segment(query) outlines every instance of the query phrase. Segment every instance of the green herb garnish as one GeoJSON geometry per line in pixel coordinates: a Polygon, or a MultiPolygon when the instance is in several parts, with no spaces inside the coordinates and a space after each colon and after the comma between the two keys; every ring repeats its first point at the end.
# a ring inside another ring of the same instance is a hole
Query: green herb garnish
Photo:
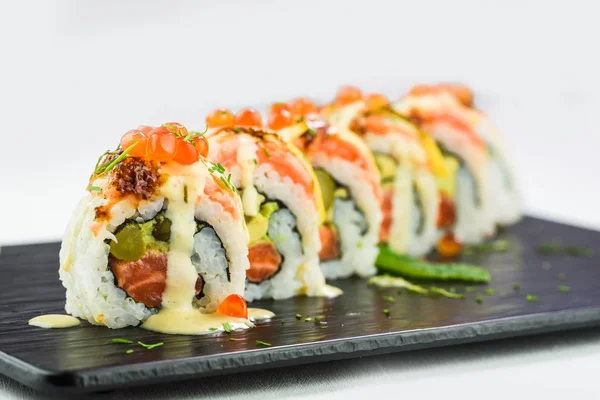
{"type": "Polygon", "coordinates": [[[481,296],[477,296],[475,299],[475,301],[479,304],[481,304],[483,302],[483,298],[481,296]]]}
{"type": "Polygon", "coordinates": [[[589,257],[593,255],[593,251],[587,247],[581,246],[562,246],[558,241],[554,240],[549,242],[540,244],[536,249],[538,253],[546,255],[562,255],[564,254],[575,257],[589,257]]]}
{"type": "Polygon", "coordinates": [[[472,286],[469,286],[465,287],[465,292],[468,293],[475,292],[476,290],[476,288],[472,286]]]}
{"type": "Polygon", "coordinates": [[[464,299],[464,295],[451,292],[439,287],[430,287],[428,292],[432,295],[439,295],[454,299],[464,299]]]}
{"type": "Polygon", "coordinates": [[[309,317],[308,317],[304,319],[304,322],[311,322],[313,319],[309,317]]]}
{"type": "Polygon", "coordinates": [[[313,129],[312,128],[308,128],[307,132],[312,136],[314,137],[317,136],[317,132],[313,129]]]}
{"type": "Polygon", "coordinates": [[[114,343],[127,344],[133,344],[134,342],[130,340],[121,338],[114,338],[110,341],[114,343]]]}
{"type": "Polygon", "coordinates": [[[568,292],[570,291],[570,287],[565,285],[560,285],[556,287],[559,292],[568,292]]]}
{"type": "Polygon", "coordinates": [[[566,254],[571,256],[578,257],[590,257],[593,255],[593,251],[590,249],[586,247],[580,246],[569,246],[565,248],[565,250],[566,254]]]}
{"type": "Polygon", "coordinates": [[[396,301],[392,296],[383,296],[383,299],[388,302],[392,303],[396,301]]]}
{"type": "Polygon", "coordinates": [[[159,342],[154,344],[147,344],[143,343],[140,341],[136,342],[141,346],[148,350],[154,349],[154,348],[162,346],[164,344],[163,342],[159,342]]]}
{"type": "Polygon", "coordinates": [[[322,329],[326,329],[329,327],[327,325],[323,325],[319,327],[322,329]]]}
{"type": "Polygon", "coordinates": [[[486,295],[491,296],[497,294],[497,290],[492,288],[487,288],[482,292],[486,295]]]}
{"type": "Polygon", "coordinates": [[[389,317],[391,313],[390,313],[389,309],[383,309],[383,313],[388,317],[389,317]]]}
{"type": "Polygon", "coordinates": [[[519,291],[520,289],[520,285],[515,283],[512,287],[514,291],[519,291]]]}
{"type": "Polygon", "coordinates": [[[188,199],[188,186],[186,185],[184,185],[183,190],[183,197],[184,203],[186,203],[187,205],[188,199]]]}
{"type": "Polygon", "coordinates": [[[102,165],[95,170],[95,175],[100,175],[105,173],[111,170],[119,163],[124,160],[127,156],[133,149],[133,148],[139,144],[139,141],[136,141],[126,149],[117,157],[111,162],[107,165],[102,165]]]}
{"type": "Polygon", "coordinates": [[[91,191],[95,191],[99,192],[103,189],[97,186],[89,186],[87,190],[91,192],[91,191]]]}
{"type": "Polygon", "coordinates": [[[281,325],[284,325],[285,324],[285,320],[282,319],[281,321],[281,325]]]}
{"type": "Polygon", "coordinates": [[[420,294],[427,294],[428,290],[418,285],[413,284],[410,282],[400,277],[395,277],[385,274],[387,275],[380,275],[372,277],[368,280],[368,285],[375,285],[379,287],[385,288],[389,287],[404,288],[412,292],[420,294]]]}
{"type": "Polygon", "coordinates": [[[259,346],[263,346],[268,347],[272,346],[272,344],[259,340],[256,340],[256,344],[259,346]]]}
{"type": "Polygon", "coordinates": [[[230,336],[229,341],[235,341],[240,340],[238,339],[231,337],[230,336]]]}
{"type": "Polygon", "coordinates": [[[253,164],[256,165],[257,165],[257,160],[255,157],[253,160],[253,164]]]}
{"type": "Polygon", "coordinates": [[[237,127],[235,127],[231,129],[233,130],[233,131],[237,133],[241,132],[241,128],[237,127]]]}
{"type": "Polygon", "coordinates": [[[314,318],[314,319],[316,323],[320,323],[322,322],[324,317],[318,316],[314,318]]]}
{"type": "Polygon", "coordinates": [[[296,314],[296,316],[295,316],[297,320],[298,320],[302,319],[302,315],[300,314],[296,314]]]}
{"type": "Polygon", "coordinates": [[[527,295],[526,298],[526,300],[532,302],[537,300],[538,298],[537,296],[533,295],[527,295]]]}
{"type": "Polygon", "coordinates": [[[130,354],[134,352],[134,350],[130,349],[125,352],[126,354],[130,354]]]}
{"type": "Polygon", "coordinates": [[[224,324],[223,322],[223,328],[226,333],[230,333],[232,332],[232,328],[229,322],[225,322],[224,324]]]}
{"type": "Polygon", "coordinates": [[[270,158],[270,152],[265,148],[263,148],[263,150],[264,154],[268,157],[266,158],[270,158]]]}
{"type": "Polygon", "coordinates": [[[218,330],[218,328],[212,327],[208,328],[209,331],[214,331],[218,330]]]}
{"type": "Polygon", "coordinates": [[[246,321],[245,324],[247,327],[251,328],[255,327],[253,326],[255,325],[250,322],[246,321]]]}

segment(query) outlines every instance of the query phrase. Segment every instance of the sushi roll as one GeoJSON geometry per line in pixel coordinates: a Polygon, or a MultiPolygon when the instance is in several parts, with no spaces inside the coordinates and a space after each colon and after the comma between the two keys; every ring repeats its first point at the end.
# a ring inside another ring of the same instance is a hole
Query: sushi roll
{"type": "Polygon", "coordinates": [[[517,222],[522,216],[522,200],[505,138],[492,123],[488,117],[474,106],[474,96],[470,88],[461,84],[438,84],[436,85],[417,85],[411,89],[407,101],[422,104],[423,109],[436,110],[443,110],[468,124],[483,140],[486,144],[490,159],[490,169],[493,193],[492,197],[494,218],[496,223],[500,225],[508,225],[517,222]]]}
{"type": "Polygon", "coordinates": [[[178,123],[169,123],[156,128],[142,126],[123,135],[118,150],[104,153],[100,158],[90,179],[87,195],[79,203],[65,233],[60,252],[60,278],[66,290],[66,312],[95,324],[115,328],[137,325],[166,333],[208,333],[207,328],[226,321],[235,327],[246,328],[247,312],[243,297],[245,274],[248,268],[247,249],[248,234],[244,222],[241,202],[235,190],[218,171],[214,171],[204,159],[208,152],[208,143],[200,134],[188,131],[178,123]]]}
{"type": "Polygon", "coordinates": [[[378,253],[377,247],[382,216],[381,208],[382,194],[379,174],[371,152],[362,140],[349,130],[339,130],[329,125],[313,103],[300,97],[289,103],[276,103],[271,106],[269,114],[269,128],[276,130],[283,139],[292,143],[301,150],[313,167],[320,185],[326,217],[320,228],[321,249],[319,256],[323,273],[327,279],[345,278],[354,274],[363,277],[374,275],[376,271],[374,264],[378,253]]]}
{"type": "Polygon", "coordinates": [[[209,159],[220,168],[229,170],[227,181],[240,192],[249,235],[249,258],[250,266],[246,274],[247,282],[245,297],[248,301],[266,298],[282,299],[301,294],[312,296],[327,295],[327,287],[318,263],[320,250],[319,227],[324,215],[320,189],[310,165],[304,159],[298,149],[282,140],[274,133],[262,128],[262,115],[254,109],[246,108],[234,115],[228,110],[222,109],[216,110],[207,117],[206,122],[209,129],[207,136],[210,146],[209,159]]]}
{"type": "Polygon", "coordinates": [[[435,178],[437,174],[443,176],[446,172],[439,150],[415,125],[392,110],[386,98],[381,95],[372,95],[364,96],[357,87],[347,86],[340,89],[334,102],[322,110],[339,131],[347,132],[352,131],[362,138],[373,153],[378,168],[380,172],[383,191],[383,221],[380,233],[380,242],[399,254],[418,256],[426,254],[435,244],[438,237],[438,228],[448,224],[452,217],[447,215],[440,220],[440,197],[435,178]]]}
{"type": "Polygon", "coordinates": [[[444,155],[444,161],[450,172],[449,177],[437,180],[447,200],[447,205],[454,205],[456,220],[453,229],[454,240],[472,244],[479,243],[495,234],[496,224],[494,209],[494,194],[492,178],[492,161],[488,147],[473,125],[457,112],[455,106],[460,106],[459,102],[453,100],[454,106],[449,106],[440,96],[418,95],[409,95],[392,104],[392,108],[398,113],[408,118],[434,139],[444,155]]]}

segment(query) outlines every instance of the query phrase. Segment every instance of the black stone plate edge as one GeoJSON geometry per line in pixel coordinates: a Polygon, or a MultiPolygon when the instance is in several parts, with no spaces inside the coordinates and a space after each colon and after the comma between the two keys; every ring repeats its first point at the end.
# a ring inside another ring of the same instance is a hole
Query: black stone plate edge
{"type": "Polygon", "coordinates": [[[0,351],[0,373],[37,390],[44,392],[67,393],[97,392],[152,384],[156,384],[236,373],[331,361],[430,348],[486,341],[600,326],[600,307],[585,308],[502,318],[478,322],[398,332],[393,332],[279,347],[274,349],[266,348],[196,358],[192,357],[183,359],[87,370],[69,371],[42,370],[0,351]]]}

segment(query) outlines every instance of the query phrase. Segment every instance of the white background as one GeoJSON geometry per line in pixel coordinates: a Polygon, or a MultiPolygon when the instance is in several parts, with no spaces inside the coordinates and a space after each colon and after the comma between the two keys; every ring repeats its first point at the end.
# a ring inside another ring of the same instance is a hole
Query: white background
{"type": "MultiPolygon", "coordinates": [[[[174,120],[201,130],[205,113],[216,106],[240,107],[305,95],[326,101],[340,84],[352,83],[396,97],[419,81],[460,80],[474,86],[479,105],[489,112],[510,141],[529,213],[596,228],[600,227],[600,183],[597,177],[600,134],[596,122],[600,100],[598,40],[600,32],[594,1],[385,1],[381,0],[279,1],[253,0],[189,1],[46,1],[30,2],[13,0],[0,3],[0,113],[3,123],[0,140],[0,245],[59,239],[71,211],[83,191],[97,155],[116,145],[123,132],[140,124],[157,124],[174,120]]],[[[566,355],[572,367],[560,369],[557,359],[516,352],[478,373],[472,372],[472,358],[445,359],[445,366],[426,368],[417,376],[423,390],[434,390],[452,379],[484,385],[490,390],[509,376],[530,377],[537,387],[544,374],[563,373],[566,386],[596,382],[577,378],[576,371],[592,371],[600,361],[599,345],[584,343],[582,353],[574,344],[556,353],[566,355]],[[528,365],[518,367],[519,357],[531,357],[528,365]]],[[[349,374],[351,380],[364,383],[349,394],[369,389],[387,359],[382,357],[349,374]]],[[[312,394],[332,389],[341,396],[345,385],[324,385],[320,380],[312,394]]],[[[389,389],[408,396],[401,387],[389,389]]],[[[389,375],[385,382],[393,384],[395,375],[389,375]]]]}

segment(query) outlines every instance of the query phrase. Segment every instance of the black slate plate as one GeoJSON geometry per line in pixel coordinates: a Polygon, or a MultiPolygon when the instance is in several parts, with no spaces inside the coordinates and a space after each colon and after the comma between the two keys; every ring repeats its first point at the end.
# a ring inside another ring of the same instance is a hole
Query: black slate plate
{"type": "MultiPolygon", "coordinates": [[[[478,286],[474,292],[465,293],[465,299],[432,298],[406,293],[399,295],[396,289],[380,290],[367,286],[365,280],[353,279],[332,282],[344,290],[345,295],[336,299],[300,298],[277,302],[263,301],[252,305],[273,310],[278,317],[249,331],[212,336],[173,336],[157,334],[137,328],[112,330],[83,323],[80,327],[62,330],[46,330],[26,325],[29,319],[40,314],[63,312],[64,291],[57,277],[59,243],[4,247],[0,256],[0,372],[38,390],[95,391],[230,373],[471,342],[600,325],[600,233],[527,217],[523,222],[507,230],[502,236],[512,244],[507,252],[468,256],[466,260],[482,265],[491,271],[494,281],[488,286],[498,290],[497,295],[484,295],[485,286],[478,286]],[[596,250],[591,257],[575,257],[563,255],[541,255],[536,252],[537,244],[559,238],[563,243],[589,247],[596,250]],[[118,337],[139,340],[146,343],[164,342],[163,347],[147,350],[135,346],[111,343],[109,339],[118,337]],[[303,319],[323,315],[328,329],[303,319]],[[263,348],[256,346],[256,339],[271,343],[272,347],[263,348]],[[569,285],[570,292],[557,291],[557,285],[569,285]],[[527,294],[537,295],[537,301],[526,301],[527,294]],[[394,304],[384,300],[389,294],[395,298],[394,304]],[[389,319],[383,312],[384,307],[390,310],[389,319]],[[484,299],[480,305],[474,300],[480,296],[484,299]],[[131,354],[124,353],[129,348],[136,350],[131,354]],[[520,284],[520,291],[513,288],[515,283],[520,284]],[[302,320],[296,320],[296,314],[302,314],[302,320]]],[[[435,285],[455,288],[460,294],[467,289],[461,284],[435,285]]]]}

